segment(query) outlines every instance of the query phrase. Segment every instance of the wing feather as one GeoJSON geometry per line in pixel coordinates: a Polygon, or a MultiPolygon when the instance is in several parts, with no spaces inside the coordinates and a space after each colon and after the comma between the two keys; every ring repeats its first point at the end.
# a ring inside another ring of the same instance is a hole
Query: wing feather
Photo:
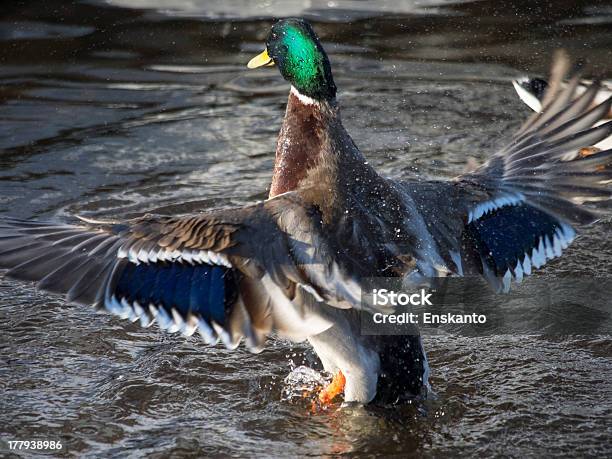
{"type": "MultiPolygon", "coordinates": [[[[604,122],[612,107],[612,98],[608,97],[593,107],[594,101],[600,100],[601,86],[596,80],[585,90],[579,87],[580,75],[575,74],[565,86],[562,82],[570,67],[567,56],[561,54],[553,65],[552,77],[542,103],[543,109],[529,118],[508,144],[475,171],[460,176],[450,182],[435,182],[437,197],[435,211],[424,215],[442,256],[455,273],[483,275],[496,289],[508,290],[512,277],[518,281],[562,252],[574,238],[576,226],[593,222],[610,211],[604,203],[612,199],[612,150],[599,151],[593,146],[612,137],[612,121],[604,122]]],[[[406,189],[419,206],[427,205],[422,196],[430,196],[433,182],[407,184],[406,189]]]]}
{"type": "MultiPolygon", "coordinates": [[[[197,329],[208,343],[221,339],[226,346],[233,348],[244,338],[251,349],[260,350],[267,335],[273,332],[298,340],[325,330],[332,324],[318,317],[317,310],[328,306],[296,286],[311,283],[293,257],[296,246],[292,235],[306,211],[297,199],[288,196],[244,208],[213,211],[184,217],[146,216],[126,222],[83,221],[77,225],[70,225],[9,219],[0,219],[0,267],[8,268],[6,276],[37,282],[38,288],[65,294],[69,301],[90,304],[146,326],[156,321],[162,329],[192,335],[197,329]]],[[[307,245],[312,241],[304,240],[303,228],[299,236],[307,245]]],[[[311,292],[319,292],[319,288],[311,287],[311,292]]]]}

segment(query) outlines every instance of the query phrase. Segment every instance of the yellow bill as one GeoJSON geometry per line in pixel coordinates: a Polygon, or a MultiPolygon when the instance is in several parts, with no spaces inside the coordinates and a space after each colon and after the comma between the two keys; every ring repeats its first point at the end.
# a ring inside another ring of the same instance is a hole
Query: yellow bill
{"type": "Polygon", "coordinates": [[[274,62],[268,53],[266,48],[264,51],[250,60],[247,65],[248,68],[251,69],[257,68],[263,66],[273,66],[274,62]]]}

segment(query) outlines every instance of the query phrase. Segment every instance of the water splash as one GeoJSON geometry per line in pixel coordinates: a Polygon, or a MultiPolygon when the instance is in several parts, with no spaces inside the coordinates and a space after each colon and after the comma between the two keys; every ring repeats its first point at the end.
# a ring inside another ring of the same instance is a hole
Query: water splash
{"type": "Polygon", "coordinates": [[[319,372],[307,366],[298,366],[288,374],[284,381],[284,385],[281,396],[283,401],[294,401],[308,398],[331,381],[331,375],[319,372]]]}

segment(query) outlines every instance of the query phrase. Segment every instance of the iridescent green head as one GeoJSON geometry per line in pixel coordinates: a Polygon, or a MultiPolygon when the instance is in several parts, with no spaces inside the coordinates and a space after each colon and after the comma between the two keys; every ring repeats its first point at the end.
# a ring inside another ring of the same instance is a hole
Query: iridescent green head
{"type": "Polygon", "coordinates": [[[309,23],[301,19],[286,19],[275,22],[266,41],[266,50],[248,63],[249,68],[254,68],[264,65],[277,65],[283,77],[293,85],[301,94],[317,100],[333,100],[336,95],[336,87],[334,83],[328,58],[315,33],[309,23]]]}

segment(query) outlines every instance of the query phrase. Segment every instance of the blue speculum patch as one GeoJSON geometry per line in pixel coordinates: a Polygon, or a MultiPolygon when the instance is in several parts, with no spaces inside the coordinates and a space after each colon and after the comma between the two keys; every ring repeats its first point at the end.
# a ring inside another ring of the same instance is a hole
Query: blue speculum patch
{"type": "Polygon", "coordinates": [[[167,263],[137,264],[128,263],[123,270],[115,287],[115,296],[120,299],[124,298],[130,303],[136,301],[142,306],[152,304],[158,307],[162,307],[168,311],[175,309],[185,318],[189,312],[199,315],[208,322],[213,321],[223,326],[225,322],[225,314],[226,294],[233,284],[230,270],[224,267],[203,265],[193,265],[178,263],[167,263]]]}

